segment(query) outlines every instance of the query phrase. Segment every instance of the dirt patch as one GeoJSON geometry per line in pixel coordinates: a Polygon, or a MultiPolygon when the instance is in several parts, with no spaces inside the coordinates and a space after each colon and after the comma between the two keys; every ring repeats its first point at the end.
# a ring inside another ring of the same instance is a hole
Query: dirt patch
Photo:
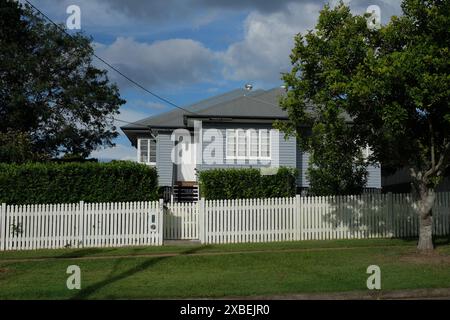
{"type": "Polygon", "coordinates": [[[418,253],[416,252],[414,253],[402,256],[400,259],[401,262],[404,262],[416,264],[424,264],[441,265],[445,264],[446,265],[450,265],[450,255],[446,255],[434,252],[426,254],[418,253]]]}
{"type": "Polygon", "coordinates": [[[0,268],[0,274],[5,274],[9,272],[9,269],[7,268],[0,268]]]}

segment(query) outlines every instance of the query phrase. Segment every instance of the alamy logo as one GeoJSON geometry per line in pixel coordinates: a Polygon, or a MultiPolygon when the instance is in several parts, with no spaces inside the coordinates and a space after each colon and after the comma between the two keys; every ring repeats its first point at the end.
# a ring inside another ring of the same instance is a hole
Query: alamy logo
{"type": "Polygon", "coordinates": [[[69,290],[80,290],[81,288],[81,271],[79,266],[75,265],[71,265],[67,268],[66,273],[70,275],[66,281],[66,285],[69,290]]]}
{"type": "Polygon", "coordinates": [[[69,16],[66,21],[66,25],[69,30],[80,30],[81,28],[81,10],[79,6],[75,5],[70,5],[69,7],[68,5],[66,12],[69,16]]]}
{"type": "Polygon", "coordinates": [[[379,266],[375,265],[372,265],[367,268],[367,274],[371,274],[368,278],[366,283],[369,290],[380,290],[381,288],[381,271],[379,266]]]}
{"type": "Polygon", "coordinates": [[[381,10],[379,6],[375,5],[372,5],[367,8],[366,13],[370,15],[368,16],[367,21],[367,27],[371,30],[377,30],[381,28],[381,10]]]}

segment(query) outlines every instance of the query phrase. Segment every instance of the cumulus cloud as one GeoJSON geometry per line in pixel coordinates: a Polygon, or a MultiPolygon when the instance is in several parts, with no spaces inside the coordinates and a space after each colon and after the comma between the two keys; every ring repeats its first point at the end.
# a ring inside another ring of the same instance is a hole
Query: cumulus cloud
{"type": "MultiPolygon", "coordinates": [[[[133,76],[133,79],[147,86],[152,87],[168,86],[169,87],[189,85],[201,82],[207,82],[211,80],[216,69],[216,55],[202,44],[200,42],[188,39],[173,39],[154,42],[150,44],[136,41],[131,38],[118,37],[111,45],[95,44],[96,52],[124,73],[133,76]]],[[[111,78],[118,83],[123,88],[131,84],[126,80],[113,72],[110,73],[111,78]]]]}
{"type": "MultiPolygon", "coordinates": [[[[278,82],[283,72],[287,72],[291,68],[289,55],[294,45],[294,36],[299,33],[303,33],[314,28],[321,9],[325,3],[329,3],[333,6],[340,1],[332,0],[331,3],[327,1],[311,1],[285,2],[282,10],[268,13],[267,12],[253,11],[247,17],[244,23],[244,35],[242,40],[231,45],[226,51],[221,54],[224,63],[223,72],[225,78],[232,80],[239,80],[270,83],[278,82]]],[[[387,1],[383,0],[345,0],[355,14],[361,14],[365,12],[369,4],[375,4],[380,6],[382,14],[383,22],[387,22],[390,17],[395,14],[400,14],[400,0],[387,1]]]]}
{"type": "Polygon", "coordinates": [[[248,15],[245,22],[245,32],[243,41],[232,44],[222,56],[225,65],[224,70],[225,77],[236,80],[274,81],[280,79],[280,73],[288,71],[290,64],[289,55],[294,43],[294,37],[298,32],[303,32],[308,28],[312,28],[320,10],[321,4],[308,3],[310,4],[289,4],[286,10],[269,14],[265,14],[258,12],[253,12],[248,15]]]}

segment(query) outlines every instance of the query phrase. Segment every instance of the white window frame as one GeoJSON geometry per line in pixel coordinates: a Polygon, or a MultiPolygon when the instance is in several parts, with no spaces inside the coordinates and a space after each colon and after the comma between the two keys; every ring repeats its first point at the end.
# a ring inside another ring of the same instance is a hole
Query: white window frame
{"type": "Polygon", "coordinates": [[[258,155],[259,155],[258,159],[265,160],[270,160],[271,158],[272,153],[271,149],[272,145],[272,131],[269,129],[260,129],[259,131],[258,129],[259,139],[258,143],[259,147],[258,155]],[[261,140],[262,131],[267,131],[268,137],[268,156],[262,156],[262,138],[261,140]]]}
{"type": "MultiPolygon", "coordinates": [[[[137,143],[137,161],[138,163],[142,163],[153,166],[156,166],[156,162],[152,162],[150,161],[151,157],[151,141],[155,139],[147,138],[138,138],[137,143]],[[147,157],[148,161],[146,162],[142,162],[141,159],[141,148],[142,142],[143,140],[147,140],[147,148],[148,152],[147,157]]],[[[156,140],[155,143],[156,145],[156,140]]],[[[156,149],[155,152],[156,153],[156,149]]],[[[155,155],[156,158],[156,154],[155,155]]]]}
{"type": "Polygon", "coordinates": [[[236,138],[236,146],[235,144],[236,150],[236,154],[235,159],[247,159],[248,157],[248,137],[247,130],[243,129],[237,129],[235,130],[236,138]],[[240,148],[239,137],[239,132],[243,132],[243,135],[245,139],[245,154],[243,155],[239,155],[240,148]]]}
{"type": "Polygon", "coordinates": [[[260,137],[259,130],[257,129],[248,129],[247,131],[246,129],[247,137],[247,143],[248,141],[247,150],[248,151],[247,153],[248,157],[247,158],[252,160],[256,160],[260,159],[260,137]],[[252,156],[251,152],[252,148],[252,144],[251,135],[252,132],[256,133],[257,137],[257,156],[252,156]]]}
{"type": "Polygon", "coordinates": [[[253,128],[247,129],[238,128],[236,129],[226,129],[225,146],[225,159],[236,160],[248,159],[251,160],[271,160],[272,152],[271,148],[272,146],[272,129],[257,129],[253,128]],[[261,140],[262,131],[266,131],[269,137],[268,152],[269,155],[264,157],[261,156],[262,144],[262,138],[261,140]],[[258,141],[258,154],[256,157],[251,155],[251,134],[252,130],[257,133],[258,141]],[[240,132],[244,132],[246,139],[246,149],[245,156],[239,155],[239,141],[238,137],[240,132]],[[235,155],[233,156],[229,155],[229,134],[230,130],[234,132],[235,140],[235,155]]]}
{"type": "Polygon", "coordinates": [[[225,146],[225,155],[226,159],[235,159],[237,155],[237,151],[236,147],[237,143],[236,129],[226,129],[225,146]],[[234,149],[235,147],[235,154],[234,156],[230,156],[228,152],[229,150],[228,146],[229,138],[229,134],[227,134],[231,131],[233,131],[235,136],[234,149]]]}

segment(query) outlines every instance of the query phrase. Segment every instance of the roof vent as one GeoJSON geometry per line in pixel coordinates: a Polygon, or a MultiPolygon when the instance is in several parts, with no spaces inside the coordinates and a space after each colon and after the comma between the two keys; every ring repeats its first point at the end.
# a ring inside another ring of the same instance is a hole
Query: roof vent
{"type": "Polygon", "coordinates": [[[249,84],[247,84],[246,83],[245,88],[247,91],[251,91],[253,89],[253,85],[249,84]]]}

